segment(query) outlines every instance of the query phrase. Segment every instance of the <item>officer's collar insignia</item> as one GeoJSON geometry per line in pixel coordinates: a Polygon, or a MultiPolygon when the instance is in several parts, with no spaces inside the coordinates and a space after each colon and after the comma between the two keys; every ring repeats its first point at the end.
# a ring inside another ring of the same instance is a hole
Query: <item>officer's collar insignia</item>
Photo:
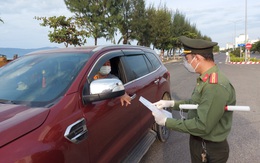
{"type": "Polygon", "coordinates": [[[205,75],[202,79],[203,82],[206,82],[208,80],[209,76],[210,75],[206,74],[205,75]]]}
{"type": "Polygon", "coordinates": [[[218,74],[214,72],[211,74],[210,75],[209,83],[213,84],[217,84],[218,82],[218,74]]]}

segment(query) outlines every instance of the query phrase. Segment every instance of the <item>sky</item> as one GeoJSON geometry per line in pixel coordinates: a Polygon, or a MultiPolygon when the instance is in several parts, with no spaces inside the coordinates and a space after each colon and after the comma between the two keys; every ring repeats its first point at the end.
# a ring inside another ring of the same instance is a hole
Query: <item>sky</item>
{"type": "MultiPolygon", "coordinates": [[[[234,42],[235,36],[239,36],[241,34],[245,34],[245,24],[247,24],[247,32],[250,41],[251,40],[260,39],[260,11],[259,13],[260,4],[260,0],[200,0],[145,0],[147,5],[154,5],[155,8],[166,5],[167,8],[173,11],[179,10],[186,18],[192,24],[196,25],[197,29],[204,35],[211,37],[212,41],[218,42],[220,47],[225,47],[228,42],[234,42]],[[247,23],[245,20],[247,14],[247,23]]],[[[62,15],[69,17],[73,15],[66,7],[63,0],[7,0],[1,1],[0,8],[0,18],[5,22],[0,24],[0,48],[21,48],[26,49],[48,47],[66,47],[62,44],[50,43],[48,36],[48,31],[51,30],[47,27],[40,26],[41,21],[34,19],[35,16],[44,17],[58,16],[62,15]]],[[[111,41],[107,42],[103,39],[98,39],[98,44],[111,44],[111,41]]],[[[86,45],[94,45],[94,39],[89,38],[86,45]]]]}

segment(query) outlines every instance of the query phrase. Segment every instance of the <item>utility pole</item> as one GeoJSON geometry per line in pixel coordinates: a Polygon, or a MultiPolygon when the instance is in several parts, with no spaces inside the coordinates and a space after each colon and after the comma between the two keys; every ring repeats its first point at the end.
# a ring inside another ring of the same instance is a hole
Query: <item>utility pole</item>
{"type": "Polygon", "coordinates": [[[236,23],[242,20],[240,19],[232,21],[229,22],[235,23],[234,24],[234,39],[233,52],[235,50],[236,46],[236,23]]]}
{"type": "MultiPolygon", "coordinates": [[[[245,46],[247,43],[247,0],[245,0],[245,46]]],[[[247,50],[245,47],[245,63],[247,60],[247,50]]]]}

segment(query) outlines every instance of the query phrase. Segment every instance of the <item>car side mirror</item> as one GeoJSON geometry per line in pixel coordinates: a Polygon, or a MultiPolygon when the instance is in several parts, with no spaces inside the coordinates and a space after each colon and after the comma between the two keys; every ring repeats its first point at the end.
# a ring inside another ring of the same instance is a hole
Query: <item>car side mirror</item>
{"type": "Polygon", "coordinates": [[[113,98],[121,96],[125,94],[125,91],[123,83],[118,79],[111,78],[107,79],[99,79],[95,80],[90,83],[90,94],[88,95],[83,95],[83,99],[85,103],[97,101],[113,98]]]}

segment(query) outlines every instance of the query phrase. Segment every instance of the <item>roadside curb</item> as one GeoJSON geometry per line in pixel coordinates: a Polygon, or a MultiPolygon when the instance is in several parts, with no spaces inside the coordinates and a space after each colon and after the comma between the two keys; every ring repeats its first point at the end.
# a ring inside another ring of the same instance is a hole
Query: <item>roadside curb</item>
{"type": "Polygon", "coordinates": [[[175,62],[180,62],[182,60],[171,59],[173,60],[167,60],[163,61],[162,60],[163,64],[175,62]]]}
{"type": "Polygon", "coordinates": [[[254,62],[251,61],[247,62],[228,62],[228,64],[260,64],[260,62],[254,62]]]}

